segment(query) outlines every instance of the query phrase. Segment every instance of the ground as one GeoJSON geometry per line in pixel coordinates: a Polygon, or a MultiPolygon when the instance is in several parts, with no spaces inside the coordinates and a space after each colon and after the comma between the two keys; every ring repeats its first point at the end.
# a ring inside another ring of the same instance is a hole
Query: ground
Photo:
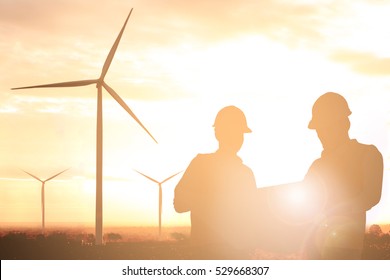
{"type": "MultiPolygon", "coordinates": [[[[165,228],[162,232],[162,236],[158,237],[158,229],[151,227],[133,227],[129,228],[107,228],[104,236],[105,244],[99,246],[94,244],[93,228],[54,229],[48,230],[44,235],[37,229],[2,229],[0,240],[0,260],[16,260],[20,259],[27,260],[130,260],[181,260],[202,258],[194,250],[189,240],[189,227],[165,228]]],[[[367,233],[363,259],[390,259],[390,234],[375,235],[367,233]]],[[[258,247],[247,259],[303,259],[302,255],[296,250],[279,251],[258,247]]]]}

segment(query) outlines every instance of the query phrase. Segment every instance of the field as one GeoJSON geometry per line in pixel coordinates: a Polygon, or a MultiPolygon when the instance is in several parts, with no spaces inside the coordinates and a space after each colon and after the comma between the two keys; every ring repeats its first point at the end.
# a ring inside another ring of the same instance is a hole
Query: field
{"type": "MultiPolygon", "coordinates": [[[[0,260],[16,260],[20,259],[29,260],[127,260],[169,260],[202,259],[203,257],[192,248],[189,239],[190,227],[173,227],[163,229],[162,236],[158,237],[158,229],[153,227],[116,227],[106,229],[104,237],[105,244],[101,246],[94,245],[93,228],[52,228],[42,235],[39,230],[30,228],[3,228],[0,237],[0,260]]],[[[367,232],[363,259],[390,259],[390,234],[386,233],[367,232]]],[[[249,259],[304,259],[300,252],[291,248],[284,250],[272,250],[266,247],[259,246],[249,259]]]]}

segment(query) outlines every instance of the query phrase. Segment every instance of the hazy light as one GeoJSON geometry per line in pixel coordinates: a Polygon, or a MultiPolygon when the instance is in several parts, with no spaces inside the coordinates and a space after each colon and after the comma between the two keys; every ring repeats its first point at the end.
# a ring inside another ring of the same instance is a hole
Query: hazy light
{"type": "MultiPolygon", "coordinates": [[[[389,115],[385,104],[389,104],[388,79],[358,74],[351,67],[356,61],[336,61],[329,58],[334,51],[371,53],[374,57],[385,58],[389,56],[388,23],[389,6],[366,2],[337,4],[329,0],[323,0],[321,10],[325,14],[314,14],[319,20],[299,31],[304,38],[306,29],[313,31],[325,39],[325,44],[313,40],[309,45],[291,47],[295,32],[285,41],[270,39],[270,33],[278,30],[263,31],[262,27],[275,24],[289,29],[287,17],[280,23],[277,16],[252,30],[241,30],[218,41],[193,37],[194,41],[181,40],[182,25],[190,23],[155,26],[164,15],[153,9],[139,9],[124,40],[131,42],[120,47],[107,79],[118,83],[118,93],[138,97],[126,101],[156,134],[160,144],[154,147],[121,108],[110,99],[104,99],[105,163],[104,169],[107,212],[104,221],[120,224],[155,223],[155,202],[150,202],[156,195],[155,189],[132,174],[132,168],[139,168],[149,173],[163,176],[174,170],[181,170],[199,152],[212,152],[215,144],[211,125],[216,112],[223,106],[233,103],[244,109],[254,134],[247,136],[240,156],[254,172],[259,187],[297,181],[302,178],[313,160],[320,155],[321,147],[315,135],[306,129],[312,103],[319,94],[329,90],[339,91],[357,105],[352,110],[352,129],[358,140],[366,140],[382,149],[387,167],[389,159],[389,125],[385,128],[373,126],[373,115],[387,123],[389,115]],[[148,85],[156,99],[150,100],[142,93],[148,85]],[[158,30],[165,41],[161,44],[152,33],[158,30]],[[362,109],[378,110],[379,102],[383,107],[384,115],[362,109]],[[153,26],[142,20],[152,18],[153,26]]],[[[16,166],[32,166],[42,171],[56,161],[74,166],[74,174],[82,175],[63,182],[73,187],[74,203],[88,208],[82,216],[92,223],[96,186],[94,178],[94,145],[96,105],[95,88],[90,88],[9,95],[9,87],[83,77],[89,78],[99,74],[103,58],[107,55],[105,44],[110,44],[115,26],[102,37],[101,25],[122,14],[117,5],[111,5],[113,11],[103,22],[96,19],[85,25],[85,17],[74,17],[70,23],[65,13],[43,9],[64,23],[64,30],[49,29],[42,34],[38,24],[47,17],[12,20],[17,30],[5,22],[7,38],[0,43],[2,72],[1,105],[3,136],[0,141],[3,161],[1,167],[16,166]],[[39,137],[38,131],[44,131],[49,137],[39,137]],[[50,113],[49,118],[39,113],[50,113]],[[68,43],[62,44],[60,38],[68,43]]],[[[34,187],[19,192],[15,187],[27,185],[26,180],[18,180],[18,174],[8,174],[3,167],[2,177],[14,177],[12,182],[2,183],[1,203],[6,202],[8,209],[2,219],[12,220],[13,210],[23,205],[35,207],[34,187]]],[[[293,189],[282,196],[280,209],[294,209],[300,215],[313,207],[308,194],[302,189],[293,189]]],[[[164,194],[164,221],[170,224],[189,225],[189,215],[178,215],[172,208],[174,184],[168,185],[164,194]]],[[[388,171],[386,173],[381,205],[370,212],[368,221],[389,221],[388,171]]],[[[64,220],[80,220],[77,212],[70,209],[52,219],[64,220]]],[[[31,221],[32,210],[18,215],[18,220],[31,221]]],[[[17,11],[26,11],[22,1],[11,1],[17,11]]],[[[301,0],[302,8],[307,4],[318,5],[318,0],[301,0]]],[[[201,26],[203,18],[195,18],[194,25],[213,29],[215,26],[201,26]]],[[[94,11],[81,10],[89,18],[99,14],[94,11]]],[[[264,8],[282,7],[270,1],[264,8]]],[[[297,19],[303,18],[309,14],[303,9],[297,19]]],[[[187,28],[184,35],[193,34],[194,30],[187,28]]],[[[279,15],[277,10],[270,10],[270,14],[279,15]]],[[[290,1],[284,1],[286,6],[291,5],[290,1]]],[[[194,7],[188,4],[189,12],[194,7]]]]}
{"type": "Polygon", "coordinates": [[[307,192],[302,188],[292,189],[288,194],[288,198],[287,198],[290,203],[296,206],[300,206],[301,207],[308,202],[307,199],[307,192]]]}

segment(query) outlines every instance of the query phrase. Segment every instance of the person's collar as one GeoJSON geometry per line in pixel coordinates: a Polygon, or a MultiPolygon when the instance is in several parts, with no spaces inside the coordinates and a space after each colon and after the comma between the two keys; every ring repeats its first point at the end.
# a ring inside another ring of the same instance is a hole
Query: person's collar
{"type": "Polygon", "coordinates": [[[215,153],[217,156],[225,158],[231,160],[236,160],[240,162],[242,162],[242,160],[238,155],[225,150],[218,149],[215,153]]]}
{"type": "Polygon", "coordinates": [[[349,138],[342,141],[341,141],[336,145],[331,148],[326,148],[322,151],[321,155],[324,156],[326,156],[330,154],[336,153],[340,150],[342,150],[345,146],[349,145],[354,142],[358,142],[357,141],[356,139],[349,139],[349,138]]]}

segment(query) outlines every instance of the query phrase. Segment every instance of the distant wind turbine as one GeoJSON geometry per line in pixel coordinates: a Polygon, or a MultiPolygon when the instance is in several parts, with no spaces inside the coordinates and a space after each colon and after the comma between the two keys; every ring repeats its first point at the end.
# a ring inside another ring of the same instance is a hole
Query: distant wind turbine
{"type": "Polygon", "coordinates": [[[21,89],[40,88],[63,87],[73,87],[84,86],[92,84],[96,84],[97,90],[97,122],[96,167],[96,219],[95,230],[96,244],[101,245],[103,241],[103,213],[102,200],[103,176],[102,178],[103,170],[103,143],[102,106],[102,88],[104,87],[107,91],[127,112],[149,135],[157,144],[155,139],[135,115],[120,96],[110,87],[105,83],[104,79],[112,61],[122,36],[122,35],[133,9],[131,9],[128,16],[109,53],[103,66],[101,74],[98,79],[74,81],[50,84],[13,88],[11,90],[21,89]]]}
{"type": "Polygon", "coordinates": [[[45,233],[45,197],[44,193],[45,189],[45,183],[51,180],[68,170],[70,169],[68,168],[52,176],[45,180],[42,180],[36,176],[24,170],[21,170],[42,183],[41,190],[41,200],[42,218],[42,233],[45,233]]]}
{"type": "Polygon", "coordinates": [[[161,225],[162,207],[162,184],[169,180],[177,175],[183,171],[181,171],[171,176],[160,182],[140,172],[136,170],[134,170],[138,173],[150,180],[158,184],[159,188],[159,236],[161,236],[161,225]]]}

